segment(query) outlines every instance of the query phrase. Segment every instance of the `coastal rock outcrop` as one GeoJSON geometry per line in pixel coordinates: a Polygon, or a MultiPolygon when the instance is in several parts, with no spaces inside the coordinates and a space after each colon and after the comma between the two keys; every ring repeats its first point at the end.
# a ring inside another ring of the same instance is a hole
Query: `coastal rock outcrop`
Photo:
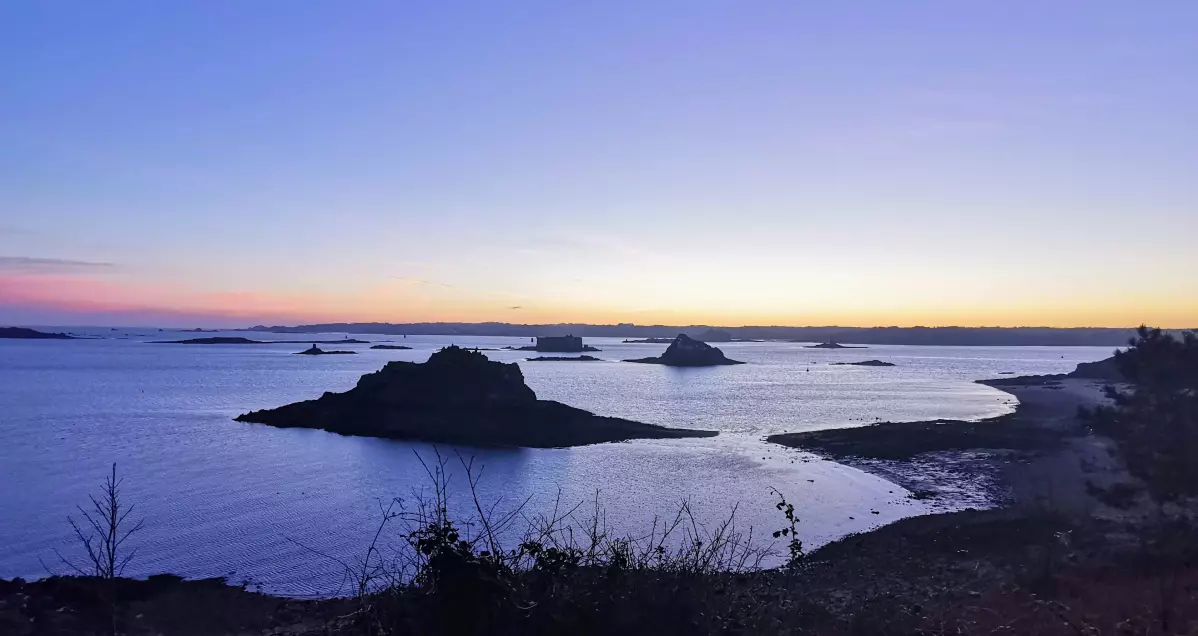
{"type": "Polygon", "coordinates": [[[1127,381],[1120,371],[1114,356],[1099,361],[1078,363],[1074,370],[1065,374],[1040,375],[1009,377],[982,381],[982,383],[992,386],[1054,385],[1069,379],[1091,380],[1100,382],[1119,383],[1127,381]]]}
{"type": "Polygon", "coordinates": [[[370,347],[370,349],[379,350],[410,350],[411,347],[400,345],[377,344],[370,347]]]}
{"type": "Polygon", "coordinates": [[[1110,382],[1126,382],[1127,380],[1120,371],[1114,356],[1094,362],[1083,362],[1078,364],[1074,371],[1070,372],[1066,377],[1075,378],[1099,380],[1110,382]]]}
{"type": "Polygon", "coordinates": [[[533,390],[526,385],[518,364],[490,361],[481,353],[451,346],[434,353],[426,363],[390,362],[379,371],[362,376],[354,388],[344,393],[326,393],[318,399],[243,414],[235,419],[281,427],[317,428],[342,434],[418,440],[465,445],[544,447],[562,447],[643,438],[713,437],[717,432],[669,428],[595,414],[554,401],[538,400],[533,390]]]}
{"type": "Polygon", "coordinates": [[[883,367],[892,367],[897,365],[893,363],[878,360],[869,360],[857,362],[838,362],[830,363],[834,366],[860,366],[883,367]]]}
{"type": "Polygon", "coordinates": [[[627,360],[629,362],[645,363],[687,367],[711,366],[743,364],[743,362],[728,359],[721,350],[694,339],[684,334],[679,334],[661,356],[627,360]]]}

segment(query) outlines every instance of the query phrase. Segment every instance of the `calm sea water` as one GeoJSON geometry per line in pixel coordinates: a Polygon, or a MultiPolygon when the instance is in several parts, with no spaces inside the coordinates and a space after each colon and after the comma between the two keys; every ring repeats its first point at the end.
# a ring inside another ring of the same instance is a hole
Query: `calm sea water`
{"type": "MultiPolygon", "coordinates": [[[[236,414],[344,390],[389,360],[422,361],[446,343],[491,349],[525,342],[512,338],[356,336],[362,339],[403,342],[412,351],[371,351],[367,345],[338,346],[360,350],[359,356],[291,356],[305,346],[290,344],[205,346],[150,344],[148,340],[194,337],[168,331],[89,329],[104,339],[68,341],[0,341],[0,577],[35,577],[62,570],[54,551],[75,554],[67,517],[97,489],[114,461],[125,478],[125,493],[146,527],[133,541],[140,548],[128,575],[168,571],[194,577],[226,575],[286,595],[323,595],[339,590],[341,568],[313,551],[352,561],[369,541],[379,518],[379,504],[428,484],[416,453],[431,458],[433,446],[233,422],[236,414]]],[[[736,343],[719,345],[731,357],[750,364],[706,369],[681,369],[614,362],[659,353],[665,346],[589,339],[611,363],[526,363],[522,352],[487,351],[492,360],[517,361],[537,395],[603,414],[659,424],[720,430],[716,438],[618,443],[559,450],[440,448],[443,455],[459,452],[485,467],[479,488],[484,499],[507,507],[528,498],[531,512],[548,511],[557,497],[570,504],[600,498],[610,528],[637,534],[685,498],[707,523],[723,517],[736,505],[740,527],[754,526],[759,534],[781,527],[770,488],[781,490],[800,510],[803,541],[811,546],[930,509],[899,487],[863,472],[763,442],[772,433],[859,425],[877,420],[972,419],[1008,413],[1016,403],[1009,395],[971,382],[1005,373],[1060,373],[1110,354],[1109,348],[988,348],[876,346],[858,350],[817,350],[790,343],[736,343]],[[886,368],[833,366],[829,363],[877,358],[898,365],[886,368]]],[[[290,334],[241,334],[256,339],[298,339],[290,334]]]]}

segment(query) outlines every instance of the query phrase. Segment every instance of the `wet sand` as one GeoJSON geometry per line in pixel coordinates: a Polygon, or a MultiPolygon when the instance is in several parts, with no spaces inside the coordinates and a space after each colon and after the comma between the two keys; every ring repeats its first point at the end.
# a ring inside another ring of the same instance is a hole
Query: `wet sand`
{"type": "Polygon", "coordinates": [[[887,478],[921,496],[953,498],[954,506],[992,507],[997,504],[1017,508],[1047,510],[1079,516],[1092,515],[1102,506],[1101,492],[1112,485],[1129,481],[1109,440],[1091,434],[1078,417],[1078,407],[1092,407],[1106,402],[1102,383],[1088,378],[1034,377],[979,381],[1013,395],[1019,402],[1015,413],[976,422],[949,420],[879,424],[863,427],[769,436],[768,441],[809,451],[887,478]]]}

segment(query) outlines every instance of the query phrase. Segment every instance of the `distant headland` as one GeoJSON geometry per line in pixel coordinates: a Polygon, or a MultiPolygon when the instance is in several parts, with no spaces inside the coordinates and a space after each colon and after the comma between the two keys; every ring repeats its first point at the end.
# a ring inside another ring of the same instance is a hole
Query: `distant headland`
{"type": "MultiPolygon", "coordinates": [[[[923,327],[757,326],[719,327],[707,325],[674,326],[625,323],[601,325],[575,323],[561,324],[536,324],[435,322],[431,323],[333,323],[290,326],[255,326],[250,331],[285,333],[347,333],[397,335],[436,335],[528,338],[538,336],[573,335],[586,338],[596,337],[630,339],[672,338],[681,332],[697,340],[706,340],[708,329],[725,332],[734,340],[772,340],[822,343],[831,341],[864,345],[1023,346],[1124,346],[1135,333],[1134,328],[973,327],[923,327]]],[[[721,338],[725,334],[710,334],[721,338]]]]}
{"type": "Polygon", "coordinates": [[[0,339],[40,339],[38,340],[52,339],[63,340],[76,338],[65,333],[54,333],[44,332],[26,328],[16,327],[0,327],[0,339]]]}
{"type": "MultiPolygon", "coordinates": [[[[241,337],[205,337],[182,340],[164,341],[152,341],[151,344],[175,344],[198,345],[237,345],[262,344],[369,344],[369,341],[355,339],[329,340],[257,340],[241,337]]],[[[409,347],[399,347],[405,349],[409,347]]]]}

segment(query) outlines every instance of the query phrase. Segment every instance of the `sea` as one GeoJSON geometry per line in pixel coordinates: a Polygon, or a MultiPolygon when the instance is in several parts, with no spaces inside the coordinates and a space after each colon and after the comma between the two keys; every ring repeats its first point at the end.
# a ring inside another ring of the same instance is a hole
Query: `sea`
{"type": "MultiPolygon", "coordinates": [[[[994,504],[983,489],[962,488],[951,497],[920,501],[896,484],[860,470],[764,441],[770,434],[939,418],[975,420],[1010,413],[1018,403],[1011,395],[973,382],[978,379],[1069,372],[1078,363],[1109,357],[1112,348],[871,346],[860,349],[814,349],[791,342],[736,342],[717,345],[743,366],[677,368],[620,362],[661,353],[667,345],[625,343],[618,339],[588,338],[602,362],[528,362],[529,353],[500,348],[528,344],[528,339],[449,336],[393,336],[349,334],[351,338],[409,346],[411,350],[371,350],[368,345],[325,345],[359,352],[353,356],[298,356],[307,343],[228,345],[159,344],[154,341],[223,336],[279,341],[339,340],[347,334],[291,334],[59,327],[86,340],[0,340],[0,578],[65,575],[81,556],[71,525],[117,464],[122,501],[133,506],[129,519],[145,523],[126,545],[137,550],[124,573],[132,577],[167,572],[194,578],[221,576],[267,592],[300,598],[346,594],[345,567],[361,561],[389,504],[410,508],[432,491],[428,469],[443,461],[449,476],[450,514],[467,521],[475,510],[464,467],[470,464],[480,502],[500,513],[520,511],[512,524],[557,510],[588,518],[596,512],[613,535],[643,536],[686,504],[701,526],[713,527],[733,514],[738,531],[769,548],[771,532],[786,525],[775,505],[780,494],[797,509],[800,536],[807,549],[913,515],[994,504]],[[235,422],[236,415],[350,389],[360,377],[396,360],[419,362],[447,344],[480,349],[492,360],[517,363],[537,396],[611,416],[668,426],[718,430],[716,438],[620,442],[563,449],[450,447],[235,422]],[[893,363],[893,368],[834,365],[872,359],[893,363]]],[[[399,527],[386,527],[380,541],[402,544],[399,527]]]]}

